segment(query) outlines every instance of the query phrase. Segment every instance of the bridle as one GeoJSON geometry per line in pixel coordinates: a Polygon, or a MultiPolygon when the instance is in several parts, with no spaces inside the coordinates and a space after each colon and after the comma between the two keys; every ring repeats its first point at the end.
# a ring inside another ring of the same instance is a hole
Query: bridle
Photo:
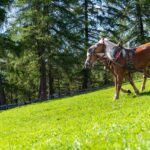
{"type": "MultiPolygon", "coordinates": [[[[106,46],[104,42],[104,38],[103,38],[101,43],[99,44],[102,44],[104,47],[103,51],[105,52],[101,53],[103,52],[96,52],[97,46],[96,44],[94,48],[92,47],[93,48],[89,48],[88,55],[89,57],[94,56],[96,57],[96,61],[101,60],[99,61],[106,62],[106,60],[107,60],[109,64],[114,63],[116,62],[114,62],[108,58],[106,54],[105,55],[106,46]]],[[[88,64],[92,65],[90,62],[90,58],[87,62],[88,64]]]]}
{"type": "MultiPolygon", "coordinates": [[[[107,58],[106,57],[105,53],[96,52],[96,49],[97,47],[93,48],[92,49],[92,50],[89,49],[90,52],[88,52],[90,57],[93,55],[94,56],[98,59],[96,60],[101,59],[107,58]]],[[[104,50],[105,52],[106,47],[104,43],[104,37],[101,44],[103,44],[105,49],[104,50]]]]}

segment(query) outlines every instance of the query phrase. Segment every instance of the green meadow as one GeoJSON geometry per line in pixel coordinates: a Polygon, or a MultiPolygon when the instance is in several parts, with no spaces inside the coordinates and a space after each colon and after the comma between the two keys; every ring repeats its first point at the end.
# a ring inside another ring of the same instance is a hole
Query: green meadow
{"type": "MultiPolygon", "coordinates": [[[[38,103],[12,109],[5,111],[0,111],[0,149],[3,150],[81,150],[79,149],[88,150],[135,150],[146,150],[150,149],[150,81],[147,82],[146,89],[142,94],[135,97],[133,93],[129,95],[121,93],[119,101],[113,101],[114,91],[114,87],[112,87],[85,94],[49,101],[38,103]]],[[[123,87],[131,89],[133,91],[129,84],[124,84],[123,87]]],[[[142,81],[137,81],[136,84],[139,88],[142,81]]]]}

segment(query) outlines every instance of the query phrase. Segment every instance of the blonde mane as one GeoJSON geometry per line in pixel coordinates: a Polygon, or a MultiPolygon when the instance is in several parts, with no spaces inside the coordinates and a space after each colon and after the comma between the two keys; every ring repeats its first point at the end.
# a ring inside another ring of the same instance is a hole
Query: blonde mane
{"type": "MultiPolygon", "coordinates": [[[[107,38],[102,38],[104,39],[100,39],[98,43],[104,44],[106,47],[105,53],[107,57],[111,60],[113,60],[114,59],[111,54],[112,51],[115,46],[116,46],[118,45],[112,42],[107,38]]],[[[124,51],[123,54],[124,57],[126,55],[124,51]]]]}

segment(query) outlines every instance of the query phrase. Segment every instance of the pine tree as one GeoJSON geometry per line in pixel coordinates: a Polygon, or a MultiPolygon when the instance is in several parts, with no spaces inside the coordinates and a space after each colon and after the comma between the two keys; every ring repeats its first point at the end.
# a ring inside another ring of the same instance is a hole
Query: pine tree
{"type": "MultiPolygon", "coordinates": [[[[57,1],[29,1],[17,1],[16,3],[21,10],[17,18],[16,25],[15,23],[14,33],[18,33],[20,38],[19,40],[23,43],[26,50],[29,49],[35,52],[38,56],[40,80],[39,89],[39,99],[43,100],[47,98],[47,86],[49,86],[49,93],[53,94],[53,84],[54,74],[53,66],[58,66],[56,67],[65,70],[66,67],[61,63],[59,63],[63,55],[68,55],[65,59],[69,59],[75,60],[79,51],[80,54],[80,49],[82,48],[82,44],[80,32],[80,28],[79,27],[81,23],[76,17],[78,13],[80,5],[75,1],[55,2],[57,1]],[[49,84],[47,84],[47,75],[49,72],[49,84]],[[74,50],[78,48],[78,51],[74,51],[74,50]],[[67,54],[69,49],[69,55],[67,54]],[[47,69],[47,64],[48,66],[49,69],[47,69]],[[56,62],[57,59],[57,64],[56,62]]],[[[66,63],[65,65],[67,65],[70,70],[69,64],[66,63]]]]}
{"type": "MultiPolygon", "coordinates": [[[[0,27],[1,29],[4,22],[5,22],[6,16],[6,9],[10,3],[10,0],[5,0],[4,2],[4,0],[0,2],[0,27]]],[[[2,68],[0,68],[1,69],[0,72],[0,105],[3,105],[7,103],[6,98],[4,86],[4,78],[2,74],[2,68]]],[[[1,32],[0,37],[0,46],[1,44],[0,49],[0,59],[2,60],[1,64],[2,62],[3,64],[3,56],[5,52],[5,47],[3,46],[6,41],[5,42],[5,37],[1,32]]]]}
{"type": "Polygon", "coordinates": [[[124,44],[126,43],[130,43],[132,47],[133,46],[146,42],[147,40],[148,42],[148,32],[149,26],[148,22],[149,14],[149,8],[148,10],[149,5],[148,1],[135,0],[133,1],[120,1],[116,0],[114,1],[108,0],[107,2],[106,0],[103,6],[103,13],[105,17],[105,18],[102,22],[101,26],[103,27],[103,32],[100,34],[104,34],[105,36],[109,37],[116,42],[121,40],[124,44]]]}

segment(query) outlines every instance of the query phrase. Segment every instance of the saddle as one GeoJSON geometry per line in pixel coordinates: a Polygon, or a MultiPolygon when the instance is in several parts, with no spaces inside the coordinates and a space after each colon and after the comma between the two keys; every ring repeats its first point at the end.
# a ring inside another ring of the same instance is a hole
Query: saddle
{"type": "Polygon", "coordinates": [[[135,69],[133,62],[133,57],[135,53],[135,49],[129,49],[122,47],[124,46],[118,45],[114,47],[113,46],[113,50],[112,48],[111,54],[110,54],[113,59],[112,60],[113,62],[121,66],[121,64],[118,63],[118,59],[122,57],[121,56],[126,60],[126,64],[123,66],[121,67],[123,67],[129,70],[130,71],[134,71],[135,69]]]}

